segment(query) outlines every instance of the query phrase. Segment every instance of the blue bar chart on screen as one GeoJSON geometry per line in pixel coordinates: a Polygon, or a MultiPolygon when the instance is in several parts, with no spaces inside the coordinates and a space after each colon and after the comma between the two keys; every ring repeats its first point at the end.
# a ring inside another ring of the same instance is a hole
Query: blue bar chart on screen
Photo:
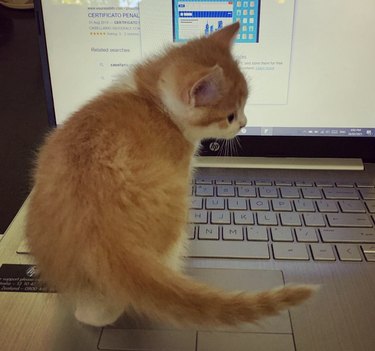
{"type": "Polygon", "coordinates": [[[218,30],[234,22],[240,21],[241,27],[236,39],[236,43],[259,43],[259,38],[260,0],[245,1],[241,0],[237,1],[217,0],[173,0],[173,11],[174,17],[173,21],[174,27],[174,42],[183,42],[195,37],[205,35],[209,35],[218,30]]]}

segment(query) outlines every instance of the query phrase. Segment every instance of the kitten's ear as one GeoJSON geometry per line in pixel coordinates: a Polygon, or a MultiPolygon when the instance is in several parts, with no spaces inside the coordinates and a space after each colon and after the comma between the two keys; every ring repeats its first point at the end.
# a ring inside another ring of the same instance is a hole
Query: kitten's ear
{"type": "Polygon", "coordinates": [[[223,88],[224,84],[224,77],[223,70],[220,66],[216,65],[214,67],[210,68],[209,72],[202,76],[195,82],[193,84],[189,90],[185,100],[186,103],[193,107],[207,106],[215,104],[219,100],[222,95],[223,88]]]}
{"type": "Polygon", "coordinates": [[[236,22],[232,24],[227,26],[220,30],[213,33],[210,37],[211,39],[215,41],[219,44],[225,46],[223,47],[229,48],[231,47],[235,39],[235,37],[240,28],[240,22],[236,22]]]}

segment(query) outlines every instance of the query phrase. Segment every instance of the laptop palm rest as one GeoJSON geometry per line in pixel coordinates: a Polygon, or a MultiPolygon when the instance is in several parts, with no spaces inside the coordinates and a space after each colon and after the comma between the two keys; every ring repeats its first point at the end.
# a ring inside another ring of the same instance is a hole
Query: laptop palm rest
{"type": "MultiPolygon", "coordinates": [[[[124,316],[114,325],[103,329],[99,342],[99,349],[104,350],[180,351],[207,350],[222,351],[220,350],[242,351],[250,349],[260,351],[274,351],[278,350],[289,351],[295,351],[289,313],[285,312],[278,316],[265,319],[258,324],[246,324],[236,328],[217,328],[213,330],[202,327],[198,329],[179,329],[172,326],[154,322],[138,316],[124,316]]],[[[196,279],[226,290],[237,290],[258,291],[273,288],[284,284],[282,272],[278,270],[214,269],[191,269],[187,272],[196,279]]]]}

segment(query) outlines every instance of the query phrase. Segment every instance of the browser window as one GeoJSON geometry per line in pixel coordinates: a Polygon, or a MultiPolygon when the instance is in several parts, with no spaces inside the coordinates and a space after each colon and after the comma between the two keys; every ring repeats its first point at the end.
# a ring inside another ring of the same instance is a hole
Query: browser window
{"type": "Polygon", "coordinates": [[[43,11],[54,15],[45,16],[46,38],[56,116],[58,123],[62,123],[75,110],[88,99],[94,96],[144,57],[157,52],[167,45],[179,45],[185,41],[200,35],[207,35],[234,21],[240,21],[241,27],[233,47],[233,52],[248,80],[251,93],[245,110],[249,125],[240,132],[245,135],[360,136],[375,136],[375,100],[373,96],[373,83],[375,79],[375,71],[369,69],[375,61],[375,30],[369,14],[375,11],[375,1],[365,0],[360,2],[335,0],[328,1],[322,0],[260,0],[256,1],[190,0],[111,0],[83,1],[56,0],[52,1],[42,1],[43,11]]]}

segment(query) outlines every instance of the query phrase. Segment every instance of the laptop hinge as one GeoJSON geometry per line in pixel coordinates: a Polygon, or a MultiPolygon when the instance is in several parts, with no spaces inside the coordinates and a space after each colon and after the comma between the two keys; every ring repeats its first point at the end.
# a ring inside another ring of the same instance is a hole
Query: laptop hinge
{"type": "Polygon", "coordinates": [[[213,156],[205,157],[201,156],[195,158],[194,167],[223,168],[247,168],[270,169],[296,169],[319,170],[364,170],[364,165],[361,159],[348,159],[326,158],[290,158],[256,157],[217,157],[213,156]]]}

